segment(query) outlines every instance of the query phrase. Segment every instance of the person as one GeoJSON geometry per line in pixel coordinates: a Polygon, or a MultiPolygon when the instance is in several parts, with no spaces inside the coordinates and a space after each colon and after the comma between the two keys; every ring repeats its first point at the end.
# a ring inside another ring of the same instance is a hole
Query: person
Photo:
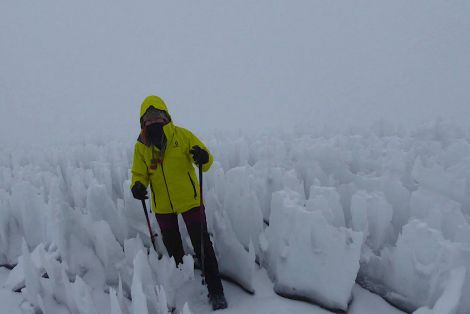
{"type": "Polygon", "coordinates": [[[134,148],[132,168],[131,190],[134,198],[141,200],[148,199],[147,189],[150,185],[151,197],[151,206],[161,230],[163,242],[170,256],[174,258],[177,265],[181,263],[184,255],[181,237],[178,226],[177,215],[181,213],[197,257],[201,261],[201,247],[203,243],[204,265],[204,275],[209,295],[210,302],[214,310],[226,308],[227,304],[218,268],[218,264],[207,229],[207,224],[198,189],[198,181],[193,164],[201,165],[204,172],[208,171],[213,161],[213,157],[205,145],[191,132],[184,128],[174,125],[165,103],[159,96],[148,96],[142,103],[140,111],[140,119],[141,131],[134,148]]]}

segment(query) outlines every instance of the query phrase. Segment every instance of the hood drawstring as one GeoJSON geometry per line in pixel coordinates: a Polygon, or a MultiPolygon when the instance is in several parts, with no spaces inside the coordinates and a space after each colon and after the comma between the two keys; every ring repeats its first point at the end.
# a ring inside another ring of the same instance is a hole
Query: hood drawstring
{"type": "MultiPolygon", "coordinates": [[[[158,164],[162,164],[163,160],[164,153],[166,144],[161,145],[164,147],[158,151],[158,155],[156,159],[155,156],[155,146],[153,143],[150,145],[152,154],[151,161],[150,169],[154,170],[157,169],[158,164]]],[[[163,141],[164,143],[166,142],[164,141],[163,141]]]]}

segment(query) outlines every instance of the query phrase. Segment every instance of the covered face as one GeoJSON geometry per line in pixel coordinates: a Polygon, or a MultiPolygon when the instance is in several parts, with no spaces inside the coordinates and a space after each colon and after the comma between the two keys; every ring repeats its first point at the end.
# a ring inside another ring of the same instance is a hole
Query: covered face
{"type": "Polygon", "coordinates": [[[170,119],[166,111],[160,110],[152,106],[151,108],[150,106],[142,117],[142,125],[143,127],[147,127],[151,125],[152,124],[159,124],[164,125],[168,123],[170,119]]]}
{"type": "Polygon", "coordinates": [[[144,100],[141,106],[140,113],[140,123],[142,129],[154,123],[158,123],[164,125],[171,121],[171,117],[169,113],[166,105],[160,97],[156,96],[147,96],[144,100]]]}
{"type": "Polygon", "coordinates": [[[142,130],[141,133],[141,138],[144,143],[148,145],[152,144],[156,146],[161,149],[164,147],[166,139],[163,127],[171,122],[171,118],[168,112],[166,105],[160,97],[156,96],[148,96],[143,102],[141,106],[140,117],[140,122],[142,130]]]}

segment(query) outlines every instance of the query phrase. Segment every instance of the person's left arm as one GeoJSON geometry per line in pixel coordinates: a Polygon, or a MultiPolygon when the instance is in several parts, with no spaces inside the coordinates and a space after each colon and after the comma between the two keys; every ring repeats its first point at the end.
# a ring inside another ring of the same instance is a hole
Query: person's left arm
{"type": "Polygon", "coordinates": [[[203,164],[202,168],[204,172],[208,171],[210,168],[213,162],[213,156],[210,152],[206,145],[196,136],[191,132],[191,131],[187,130],[187,135],[189,142],[189,152],[188,152],[193,160],[193,163],[197,166],[198,166],[196,162],[194,160],[194,151],[199,149],[195,148],[195,147],[199,147],[206,152],[208,156],[208,160],[204,163],[203,164]]]}

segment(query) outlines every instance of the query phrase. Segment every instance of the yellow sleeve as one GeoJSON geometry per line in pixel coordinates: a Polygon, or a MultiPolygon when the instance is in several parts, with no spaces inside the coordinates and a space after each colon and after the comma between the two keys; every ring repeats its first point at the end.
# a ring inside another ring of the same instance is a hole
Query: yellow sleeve
{"type": "Polygon", "coordinates": [[[209,150],[204,143],[197,138],[192,132],[188,130],[189,143],[190,145],[189,146],[190,150],[193,146],[198,146],[208,152],[209,156],[209,160],[207,163],[203,164],[203,172],[205,172],[209,170],[212,164],[214,159],[213,156],[209,150]]]}
{"type": "Polygon", "coordinates": [[[131,184],[130,188],[132,188],[137,181],[139,181],[146,187],[148,186],[149,182],[149,176],[146,163],[142,154],[142,153],[139,148],[140,143],[136,143],[134,149],[134,153],[132,166],[131,171],[132,176],[131,180],[131,184]]]}

